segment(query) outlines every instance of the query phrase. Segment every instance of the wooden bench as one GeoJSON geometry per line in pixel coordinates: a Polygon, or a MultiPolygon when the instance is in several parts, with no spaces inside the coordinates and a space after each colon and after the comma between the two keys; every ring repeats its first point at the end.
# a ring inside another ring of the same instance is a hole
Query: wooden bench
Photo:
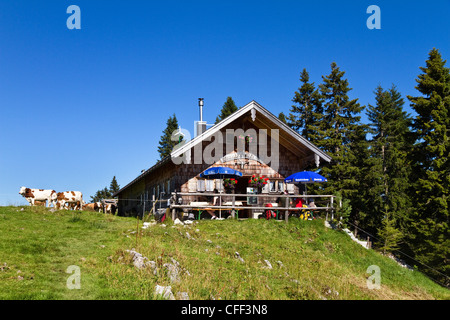
{"type": "MultiPolygon", "coordinates": [[[[243,206],[243,202],[241,201],[235,201],[235,207],[242,206],[243,206]]],[[[226,206],[233,206],[233,202],[229,201],[231,202],[225,202],[221,205],[226,206]]],[[[239,210],[241,209],[237,208],[231,208],[235,210],[236,210],[236,218],[239,218],[239,210]]]]}
{"type": "Polygon", "coordinates": [[[194,208],[191,210],[196,211],[198,211],[198,220],[200,220],[201,215],[203,211],[208,210],[215,210],[211,207],[205,207],[207,206],[211,206],[211,203],[207,202],[190,202],[189,206],[198,206],[198,208],[194,208]]]}

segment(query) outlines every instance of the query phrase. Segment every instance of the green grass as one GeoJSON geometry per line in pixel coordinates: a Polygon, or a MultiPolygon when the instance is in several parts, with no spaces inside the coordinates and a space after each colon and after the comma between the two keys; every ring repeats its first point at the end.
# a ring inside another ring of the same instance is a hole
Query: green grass
{"type": "Polygon", "coordinates": [[[156,284],[171,285],[173,292],[188,292],[190,299],[267,299],[271,300],[320,299],[450,299],[449,290],[439,286],[420,273],[402,268],[393,261],[372,250],[367,250],[352,241],[344,233],[325,228],[322,220],[308,221],[293,219],[288,223],[263,220],[233,220],[217,221],[203,220],[188,226],[174,226],[169,220],[166,227],[158,225],[136,233],[136,219],[106,215],[97,213],[59,211],[52,213],[43,208],[0,207],[0,299],[156,299],[153,293],[156,284]],[[136,270],[126,250],[132,248],[155,262],[160,267],[157,276],[150,269],[136,270]],[[177,260],[183,270],[180,283],[171,283],[161,265],[171,262],[171,258],[177,260]],[[381,289],[369,290],[366,284],[369,274],[365,272],[370,265],[378,265],[381,270],[381,289]],[[81,290],[69,290],[65,284],[70,275],[66,271],[70,265],[79,266],[81,274],[81,290]],[[271,261],[272,269],[265,268],[265,260],[271,261]],[[240,262],[234,255],[237,251],[245,262],[240,262]]]}

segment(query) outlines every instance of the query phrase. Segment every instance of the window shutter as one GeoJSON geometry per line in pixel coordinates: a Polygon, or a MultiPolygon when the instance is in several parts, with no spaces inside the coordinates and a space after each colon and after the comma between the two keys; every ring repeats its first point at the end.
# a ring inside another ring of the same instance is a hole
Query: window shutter
{"type": "Polygon", "coordinates": [[[193,178],[188,181],[188,192],[196,192],[197,190],[197,179],[195,178],[193,178]]]}
{"type": "Polygon", "coordinates": [[[264,193],[268,193],[269,191],[270,186],[270,182],[268,181],[269,182],[265,185],[263,187],[261,192],[264,193]]]}
{"type": "Polygon", "coordinates": [[[205,180],[205,188],[207,192],[213,192],[214,190],[214,180],[205,180]]]}
{"type": "Polygon", "coordinates": [[[289,183],[285,185],[287,186],[286,187],[289,194],[294,194],[294,184],[290,183],[289,183]]]}
{"type": "Polygon", "coordinates": [[[218,191],[222,190],[223,192],[224,190],[223,184],[222,182],[221,179],[215,179],[215,186],[218,191]],[[221,182],[222,184],[221,186],[221,182]]]}
{"type": "Polygon", "coordinates": [[[197,180],[197,191],[200,192],[204,192],[205,190],[205,180],[201,179],[199,180],[197,180]]]}

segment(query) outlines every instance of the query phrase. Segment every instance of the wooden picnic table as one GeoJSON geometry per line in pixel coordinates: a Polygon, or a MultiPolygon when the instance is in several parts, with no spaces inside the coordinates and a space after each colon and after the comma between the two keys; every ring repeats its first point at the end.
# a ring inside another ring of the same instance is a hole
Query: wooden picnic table
{"type": "Polygon", "coordinates": [[[193,206],[192,210],[194,211],[198,211],[198,220],[200,220],[201,215],[203,211],[213,210],[214,211],[221,210],[222,206],[227,206],[231,207],[228,209],[232,209],[236,210],[238,217],[239,209],[234,207],[239,206],[243,206],[243,202],[241,201],[235,201],[234,206],[233,208],[233,204],[230,200],[230,202],[224,202],[220,208],[215,208],[211,203],[207,202],[190,202],[189,206],[193,206]]]}

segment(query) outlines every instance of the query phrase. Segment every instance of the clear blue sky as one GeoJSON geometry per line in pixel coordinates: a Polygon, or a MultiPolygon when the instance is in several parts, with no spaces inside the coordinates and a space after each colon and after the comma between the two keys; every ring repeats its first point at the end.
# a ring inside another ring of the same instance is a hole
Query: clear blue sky
{"type": "Polygon", "coordinates": [[[329,75],[331,62],[335,61],[345,73],[351,88],[350,97],[359,99],[360,104],[373,103],[373,91],[379,83],[386,88],[395,83],[402,95],[415,94],[415,80],[432,47],[438,48],[445,59],[450,59],[449,23],[450,1],[264,1],[198,1],[120,1],[80,0],[12,1],[0,0],[0,205],[18,205],[27,203],[18,193],[20,187],[49,188],[59,191],[74,190],[82,191],[87,201],[96,190],[108,186],[114,174],[122,187],[158,160],[157,146],[168,117],[175,112],[181,126],[193,132],[194,121],[198,119],[197,98],[205,98],[204,118],[210,122],[214,121],[227,97],[231,96],[239,107],[255,100],[275,114],[282,112],[288,113],[294,93],[298,89],[300,72],[304,67],[310,72],[311,80],[320,84],[322,75],[329,75]],[[66,8],[73,3],[81,8],[81,30],[68,30],[66,8]],[[381,8],[381,30],[368,30],[366,8],[373,3],[381,8]]]}

